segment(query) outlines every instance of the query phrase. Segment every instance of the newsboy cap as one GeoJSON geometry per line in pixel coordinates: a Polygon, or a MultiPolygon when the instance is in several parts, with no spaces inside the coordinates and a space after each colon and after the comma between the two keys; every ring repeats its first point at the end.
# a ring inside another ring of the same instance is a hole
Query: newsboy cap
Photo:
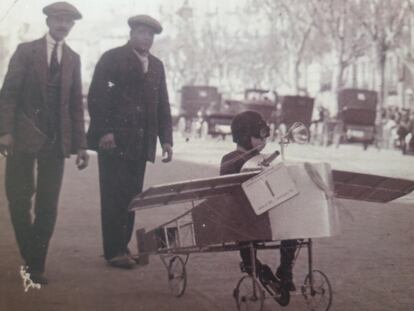
{"type": "Polygon", "coordinates": [[[48,16],[66,15],[71,17],[75,20],[83,18],[82,17],[82,16],[78,9],[71,4],[63,1],[61,2],[56,2],[46,6],[43,9],[43,13],[48,16]]]}
{"type": "Polygon", "coordinates": [[[156,34],[160,34],[161,33],[163,29],[160,23],[155,19],[150,16],[146,15],[139,15],[131,17],[128,19],[128,23],[131,28],[131,29],[138,25],[142,24],[148,26],[153,29],[156,34]]]}

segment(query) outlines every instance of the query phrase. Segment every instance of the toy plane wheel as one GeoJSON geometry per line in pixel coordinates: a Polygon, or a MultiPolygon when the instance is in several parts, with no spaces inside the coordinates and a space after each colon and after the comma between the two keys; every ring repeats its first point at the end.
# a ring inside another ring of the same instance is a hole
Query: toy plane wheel
{"type": "Polygon", "coordinates": [[[171,291],[173,295],[177,297],[181,297],[184,293],[186,288],[187,279],[185,266],[184,262],[181,257],[175,256],[170,259],[168,267],[168,283],[171,291]]]}
{"type": "Polygon", "coordinates": [[[246,275],[241,278],[238,283],[234,290],[233,295],[235,299],[238,310],[261,311],[263,310],[264,300],[264,292],[261,287],[257,279],[249,275],[246,275]]]}
{"type": "Polygon", "coordinates": [[[329,280],[325,274],[321,271],[317,270],[314,270],[310,273],[313,275],[308,274],[305,279],[302,288],[302,294],[304,297],[308,307],[312,311],[327,311],[330,309],[332,302],[332,288],[329,280]]]}

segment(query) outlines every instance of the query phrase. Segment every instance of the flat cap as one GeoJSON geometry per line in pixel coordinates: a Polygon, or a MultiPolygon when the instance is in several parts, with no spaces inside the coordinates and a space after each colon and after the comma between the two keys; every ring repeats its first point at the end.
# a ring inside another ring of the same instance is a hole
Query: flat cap
{"type": "Polygon", "coordinates": [[[128,23],[131,28],[135,27],[137,25],[143,24],[153,29],[156,34],[160,34],[161,33],[163,29],[160,23],[155,19],[150,16],[146,15],[138,15],[136,16],[131,17],[128,19],[128,23]]]}
{"type": "Polygon", "coordinates": [[[56,2],[46,6],[43,9],[43,13],[48,16],[52,16],[63,15],[71,16],[74,20],[81,19],[82,17],[81,13],[78,10],[78,9],[71,4],[63,1],[61,2],[56,2]]]}

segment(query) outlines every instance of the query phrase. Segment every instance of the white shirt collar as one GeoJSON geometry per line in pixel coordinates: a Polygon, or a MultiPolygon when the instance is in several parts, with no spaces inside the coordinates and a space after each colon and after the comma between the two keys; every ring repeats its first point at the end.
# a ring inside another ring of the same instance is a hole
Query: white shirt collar
{"type": "Polygon", "coordinates": [[[139,53],[134,49],[133,50],[134,52],[138,58],[141,62],[143,68],[143,72],[146,73],[147,73],[149,64],[149,59],[148,54],[146,55],[142,55],[139,53]]]}
{"type": "MultiPolygon", "coordinates": [[[[48,45],[54,46],[56,42],[50,34],[49,31],[46,35],[46,40],[48,45]]],[[[63,45],[64,41],[63,40],[58,42],[56,43],[58,43],[58,47],[61,47],[63,45]]]]}
{"type": "MultiPolygon", "coordinates": [[[[56,42],[52,37],[49,32],[46,34],[47,52],[47,57],[48,65],[50,65],[51,56],[54,46],[56,42]]],[[[63,40],[58,42],[57,43],[57,53],[58,61],[60,64],[62,57],[62,51],[64,42],[63,40]]]]}

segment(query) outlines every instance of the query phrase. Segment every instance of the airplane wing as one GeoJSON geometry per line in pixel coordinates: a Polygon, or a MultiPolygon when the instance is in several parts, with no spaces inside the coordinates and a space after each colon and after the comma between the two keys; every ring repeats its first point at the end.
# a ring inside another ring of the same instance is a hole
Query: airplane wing
{"type": "Polygon", "coordinates": [[[364,201],[386,203],[405,196],[414,191],[414,181],[410,180],[367,174],[346,171],[332,170],[332,174],[334,183],[335,195],[339,198],[350,199],[364,201]]]}
{"type": "MultiPolygon", "coordinates": [[[[134,211],[160,206],[163,206],[180,203],[201,201],[202,200],[227,193],[233,189],[237,188],[245,181],[258,174],[258,171],[199,179],[198,179],[153,186],[136,196],[130,203],[129,210],[134,211]]],[[[410,180],[353,172],[337,170],[332,170],[332,174],[334,186],[334,193],[337,198],[374,202],[387,203],[410,194],[414,194],[414,181],[410,180]]],[[[402,202],[411,204],[414,200],[410,199],[402,202]]]]}
{"type": "Polygon", "coordinates": [[[181,203],[198,201],[222,194],[229,193],[232,189],[237,188],[245,181],[258,174],[256,170],[255,172],[251,172],[221,176],[199,179],[185,181],[153,186],[136,196],[130,203],[129,210],[133,211],[160,206],[181,203]]]}

